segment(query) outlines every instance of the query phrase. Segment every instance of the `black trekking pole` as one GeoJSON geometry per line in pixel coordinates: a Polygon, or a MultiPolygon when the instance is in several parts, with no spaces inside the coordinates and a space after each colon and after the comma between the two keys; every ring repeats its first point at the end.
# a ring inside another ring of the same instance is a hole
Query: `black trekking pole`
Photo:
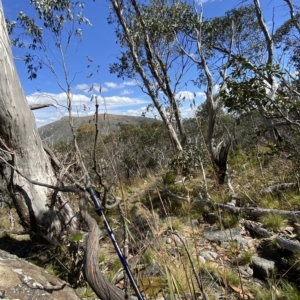
{"type": "Polygon", "coordinates": [[[139,300],[144,300],[144,299],[139,289],[131,272],[128,264],[126,259],[124,255],[121,251],[118,245],[113,232],[105,216],[104,212],[104,208],[101,203],[101,201],[95,188],[91,186],[89,186],[86,190],[90,195],[94,205],[95,211],[98,215],[103,217],[103,221],[109,235],[117,253],[126,273],[127,274],[139,300]]]}

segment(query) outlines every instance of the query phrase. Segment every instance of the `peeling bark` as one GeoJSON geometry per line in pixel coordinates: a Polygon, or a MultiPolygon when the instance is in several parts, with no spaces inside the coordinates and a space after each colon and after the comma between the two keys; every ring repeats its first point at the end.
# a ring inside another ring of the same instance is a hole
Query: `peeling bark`
{"type": "Polygon", "coordinates": [[[10,194],[14,202],[22,224],[25,228],[36,233],[39,230],[56,235],[66,227],[73,228],[76,226],[76,219],[72,210],[68,203],[64,200],[62,195],[59,196],[56,206],[48,207],[51,197],[51,191],[46,187],[36,185],[26,179],[27,178],[50,185],[56,185],[56,178],[50,160],[43,148],[42,143],[35,122],[34,117],[30,109],[22,89],[20,82],[14,63],[8,35],[6,27],[2,4],[0,0],[0,114],[0,144],[1,174],[5,177],[10,194]]]}

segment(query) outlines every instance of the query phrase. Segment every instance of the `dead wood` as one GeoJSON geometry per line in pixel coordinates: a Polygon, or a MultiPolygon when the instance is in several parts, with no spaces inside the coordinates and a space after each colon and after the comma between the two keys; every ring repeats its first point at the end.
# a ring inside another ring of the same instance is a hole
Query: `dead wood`
{"type": "Polygon", "coordinates": [[[289,219],[293,220],[297,218],[300,218],[300,211],[290,211],[286,210],[270,209],[265,209],[257,207],[249,207],[243,210],[247,215],[253,219],[256,219],[264,215],[269,214],[278,214],[283,216],[289,219]]]}
{"type": "Polygon", "coordinates": [[[52,106],[55,107],[55,105],[51,104],[32,104],[31,106],[30,104],[30,109],[33,110],[39,109],[52,106]]]}
{"type": "Polygon", "coordinates": [[[101,300],[125,300],[125,294],[119,289],[111,283],[107,281],[101,272],[99,268],[98,256],[100,231],[99,227],[95,220],[89,215],[86,209],[86,198],[83,193],[80,200],[80,209],[81,215],[84,220],[88,226],[90,232],[86,244],[84,263],[84,274],[86,279],[90,286],[97,295],[101,300]]]}
{"type": "Polygon", "coordinates": [[[242,213],[251,219],[257,219],[262,216],[268,214],[278,214],[283,216],[289,219],[293,220],[300,217],[300,211],[276,210],[278,209],[267,209],[256,207],[249,207],[243,208],[234,206],[232,203],[223,204],[221,203],[214,203],[210,201],[203,199],[204,198],[198,199],[192,199],[185,197],[180,196],[173,193],[165,186],[161,185],[160,188],[162,188],[165,193],[169,196],[176,200],[189,201],[192,203],[197,204],[204,206],[208,206],[210,208],[218,208],[223,209],[229,212],[240,214],[242,213]]]}
{"type": "Polygon", "coordinates": [[[280,191],[296,188],[297,187],[297,183],[280,183],[282,184],[278,184],[272,185],[261,190],[260,189],[260,194],[263,195],[280,191]]]}
{"type": "Polygon", "coordinates": [[[265,238],[273,238],[275,239],[277,244],[284,249],[288,250],[292,252],[299,252],[300,250],[300,245],[299,241],[290,240],[281,236],[280,236],[261,227],[258,224],[251,222],[246,221],[242,223],[247,229],[253,232],[259,236],[265,238]]]}

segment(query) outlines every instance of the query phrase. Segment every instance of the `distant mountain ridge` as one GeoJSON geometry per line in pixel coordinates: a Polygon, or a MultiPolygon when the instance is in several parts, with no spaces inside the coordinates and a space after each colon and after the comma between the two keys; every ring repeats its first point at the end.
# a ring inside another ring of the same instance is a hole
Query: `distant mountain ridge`
{"type": "MultiPolygon", "coordinates": [[[[120,130],[123,125],[130,124],[138,126],[146,122],[156,122],[158,121],[152,118],[131,116],[124,115],[104,114],[98,114],[98,127],[101,134],[109,135],[108,134],[120,131],[120,130]]],[[[68,117],[64,117],[59,120],[41,127],[38,130],[43,141],[48,144],[52,144],[61,141],[67,141],[71,139],[72,135],[68,117]]],[[[75,130],[77,130],[79,126],[86,124],[95,124],[95,116],[87,116],[85,117],[74,117],[74,122],[75,130]]]]}

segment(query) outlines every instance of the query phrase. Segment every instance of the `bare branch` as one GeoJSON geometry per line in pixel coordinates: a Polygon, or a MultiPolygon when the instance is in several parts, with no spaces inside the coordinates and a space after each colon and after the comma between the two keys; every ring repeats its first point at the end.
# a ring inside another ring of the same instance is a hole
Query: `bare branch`
{"type": "Polygon", "coordinates": [[[0,155],[0,160],[1,160],[12,169],[21,176],[29,182],[34,185],[36,185],[52,189],[56,191],[67,192],[72,192],[77,193],[81,191],[83,190],[81,188],[77,188],[73,186],[56,186],[40,182],[33,180],[30,179],[19,171],[18,168],[15,167],[9,163],[2,157],[0,155]]]}
{"type": "Polygon", "coordinates": [[[34,104],[30,105],[30,109],[32,110],[35,110],[43,108],[52,106],[55,107],[55,105],[51,104],[34,104]]]}

